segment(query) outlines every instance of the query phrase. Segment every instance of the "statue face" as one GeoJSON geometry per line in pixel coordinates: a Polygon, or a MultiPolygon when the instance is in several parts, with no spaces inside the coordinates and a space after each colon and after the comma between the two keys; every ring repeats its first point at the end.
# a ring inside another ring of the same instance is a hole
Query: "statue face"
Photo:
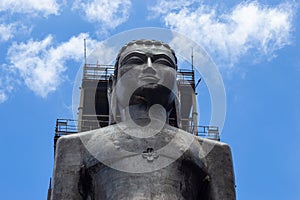
{"type": "Polygon", "coordinates": [[[120,54],[118,70],[118,82],[122,76],[122,80],[121,87],[117,90],[118,102],[122,104],[122,98],[124,94],[129,92],[132,94],[131,103],[138,104],[142,101],[146,102],[149,104],[160,104],[167,108],[174,100],[174,94],[171,90],[176,90],[176,60],[170,49],[163,46],[147,45],[133,45],[128,47],[120,54]],[[133,88],[138,88],[132,92],[133,88]],[[126,78],[123,78],[124,74],[126,78]]]}

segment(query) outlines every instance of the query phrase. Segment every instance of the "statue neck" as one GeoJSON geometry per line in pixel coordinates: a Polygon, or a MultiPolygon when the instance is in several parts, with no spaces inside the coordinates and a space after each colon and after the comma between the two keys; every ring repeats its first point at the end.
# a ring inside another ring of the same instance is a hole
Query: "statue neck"
{"type": "Polygon", "coordinates": [[[121,120],[124,121],[129,121],[133,120],[136,124],[143,126],[148,125],[151,121],[150,116],[151,116],[152,119],[157,119],[161,121],[167,120],[168,122],[168,115],[169,114],[165,113],[165,109],[155,109],[156,106],[152,107],[148,105],[138,104],[134,105],[131,105],[123,110],[122,114],[121,115],[121,120]],[[151,110],[151,114],[149,115],[149,112],[150,108],[154,110],[151,110]]]}

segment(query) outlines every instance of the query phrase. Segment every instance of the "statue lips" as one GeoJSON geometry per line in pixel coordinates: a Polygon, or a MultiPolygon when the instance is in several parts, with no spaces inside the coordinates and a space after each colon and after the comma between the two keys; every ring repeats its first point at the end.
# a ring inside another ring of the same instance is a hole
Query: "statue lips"
{"type": "Polygon", "coordinates": [[[159,80],[161,80],[157,77],[151,74],[145,74],[141,76],[140,75],[140,79],[147,82],[152,83],[158,83],[159,80]]]}

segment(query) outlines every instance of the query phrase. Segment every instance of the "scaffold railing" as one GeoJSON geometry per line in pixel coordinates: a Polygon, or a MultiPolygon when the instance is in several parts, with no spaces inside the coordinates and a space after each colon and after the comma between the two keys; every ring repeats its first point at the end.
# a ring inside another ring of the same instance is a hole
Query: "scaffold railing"
{"type": "Polygon", "coordinates": [[[195,126],[191,123],[192,121],[192,119],[186,119],[189,121],[189,125],[184,126],[183,124],[182,129],[197,136],[201,137],[218,141],[220,141],[220,135],[218,126],[205,126],[201,125],[195,126]]]}
{"type": "MultiPolygon", "coordinates": [[[[84,67],[83,79],[88,80],[108,80],[110,76],[114,73],[114,65],[94,64],[85,64],[84,67]]],[[[180,84],[187,84],[194,85],[194,74],[193,70],[183,69],[178,69],[177,72],[177,80],[179,83],[180,84]]]]}
{"type": "Polygon", "coordinates": [[[56,123],[55,134],[56,136],[60,136],[72,134],[84,131],[87,131],[97,129],[102,127],[99,124],[100,120],[80,120],[81,124],[80,126],[80,130],[78,130],[78,120],[68,119],[57,119],[56,123]]]}
{"type": "MultiPolygon", "coordinates": [[[[78,124],[78,120],[68,119],[57,119],[56,122],[55,135],[58,136],[68,135],[71,134],[78,133],[78,129],[77,124],[78,124]]],[[[197,126],[197,131],[196,135],[200,137],[201,137],[218,141],[220,141],[219,128],[216,126],[197,126]]],[[[81,129],[82,130],[86,131],[101,128],[98,120],[82,120],[81,123],[82,124],[81,129]],[[84,122],[86,122],[90,124],[90,125],[83,126],[84,122]]],[[[194,126],[188,126],[184,127],[181,127],[185,130],[186,130],[192,134],[193,132],[194,134],[194,126]]]]}
{"type": "Polygon", "coordinates": [[[65,135],[69,134],[76,133],[78,132],[77,127],[77,120],[69,119],[57,119],[56,121],[55,134],[58,135],[65,135]]]}
{"type": "Polygon", "coordinates": [[[86,80],[108,80],[111,75],[113,74],[114,70],[114,69],[113,65],[109,65],[95,64],[85,64],[84,66],[83,75],[83,79],[86,80]]]}
{"type": "Polygon", "coordinates": [[[198,136],[213,140],[220,141],[220,139],[219,128],[216,126],[200,126],[196,127],[198,128],[198,136]]]}
{"type": "Polygon", "coordinates": [[[178,69],[177,72],[177,80],[179,84],[184,85],[188,84],[194,87],[195,82],[194,81],[194,74],[193,70],[183,69],[178,69]]]}

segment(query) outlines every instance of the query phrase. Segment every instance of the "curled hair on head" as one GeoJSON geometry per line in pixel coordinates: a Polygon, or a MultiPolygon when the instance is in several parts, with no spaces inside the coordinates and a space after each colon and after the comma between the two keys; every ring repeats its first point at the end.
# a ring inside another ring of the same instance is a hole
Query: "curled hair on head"
{"type": "Polygon", "coordinates": [[[170,50],[173,55],[175,59],[175,65],[176,63],[175,70],[177,70],[177,58],[173,49],[167,44],[161,41],[155,40],[151,40],[141,39],[139,40],[133,40],[124,45],[120,50],[117,56],[114,68],[114,79],[117,79],[118,72],[118,68],[120,56],[128,47],[136,44],[137,45],[147,45],[162,46],[170,50]]]}

